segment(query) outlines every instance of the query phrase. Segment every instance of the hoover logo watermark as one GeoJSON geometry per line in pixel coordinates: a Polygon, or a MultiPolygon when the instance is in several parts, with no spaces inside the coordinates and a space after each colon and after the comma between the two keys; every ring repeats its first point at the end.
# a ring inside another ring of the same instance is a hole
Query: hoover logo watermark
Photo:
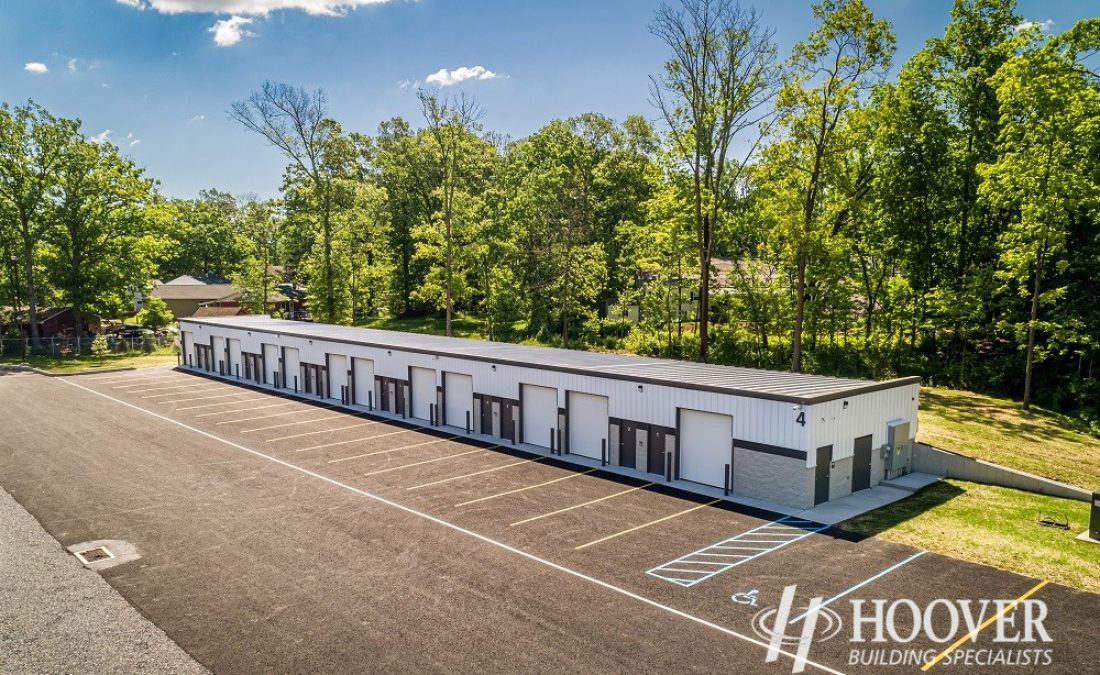
{"type": "Polygon", "coordinates": [[[847,623],[850,627],[849,636],[848,665],[884,667],[891,666],[920,667],[925,672],[938,663],[1003,669],[1039,667],[1053,663],[1053,650],[1046,646],[1053,641],[1043,624],[1048,612],[1045,601],[1029,599],[1045,582],[1015,600],[935,599],[923,605],[911,599],[854,599],[847,601],[851,617],[847,620],[816,596],[805,606],[795,606],[797,585],[786,586],[777,606],[763,608],[753,616],[752,628],[769,646],[765,662],[775,662],[783,652],[794,656],[792,674],[804,671],[812,643],[829,641],[839,636],[847,623]],[[992,646],[977,647],[978,636],[987,630],[993,635],[992,646]]]}

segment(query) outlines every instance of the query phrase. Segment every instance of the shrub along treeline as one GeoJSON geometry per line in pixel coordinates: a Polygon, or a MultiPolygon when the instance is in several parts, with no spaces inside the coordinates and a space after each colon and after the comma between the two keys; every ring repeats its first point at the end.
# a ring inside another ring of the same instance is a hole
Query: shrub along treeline
{"type": "Polygon", "coordinates": [[[929,382],[1021,397],[1090,419],[1100,419],[1100,391],[1094,367],[1100,331],[1100,83],[1093,54],[1100,46],[1100,20],[1084,20],[1057,36],[1022,18],[1011,0],[957,0],[941,36],[893,70],[893,29],[858,0],[825,0],[814,7],[818,26],[787,55],[780,55],[759,15],[728,0],[685,0],[657,11],[650,29],[668,52],[668,64],[649,82],[658,125],[639,115],[617,122],[595,113],[552,122],[522,140],[503,138],[482,127],[482,109],[469,97],[420,90],[421,120],[389,119],[372,134],[348,130],[329,116],[325,94],[269,81],[230,109],[231,117],[275,146],[287,159],[282,197],[272,201],[236,198],[213,189],[192,200],[165,200],[112,146],[84,141],[77,126],[31,105],[0,112],[0,246],[18,258],[18,275],[0,282],[1,297],[12,298],[15,280],[38,297],[108,313],[124,306],[128,288],[154,277],[216,272],[233,278],[257,310],[281,274],[308,287],[310,312],[319,321],[356,324],[379,317],[440,316],[446,333],[457,310],[483,321],[488,338],[617,349],[716,362],[852,376],[923,375],[929,382]],[[85,241],[99,242],[96,256],[73,253],[85,241]],[[641,322],[609,318],[636,309],[641,322]],[[88,190],[85,174],[103,181],[88,190]]]}

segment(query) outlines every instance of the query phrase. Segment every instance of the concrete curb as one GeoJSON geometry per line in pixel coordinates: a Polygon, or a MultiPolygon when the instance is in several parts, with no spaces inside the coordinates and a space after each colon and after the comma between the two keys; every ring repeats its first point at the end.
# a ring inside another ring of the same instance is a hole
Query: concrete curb
{"type": "Polygon", "coordinates": [[[132,366],[90,370],[67,373],[55,373],[30,366],[21,364],[9,364],[7,365],[0,365],[0,370],[12,370],[25,372],[29,372],[48,377],[71,377],[94,374],[102,374],[138,370],[132,366]]]}
{"type": "Polygon", "coordinates": [[[984,460],[973,458],[950,451],[937,448],[921,443],[913,443],[913,464],[914,470],[943,477],[954,478],[1041,494],[1087,502],[1091,500],[1091,493],[1082,488],[1010,468],[984,460]]]}

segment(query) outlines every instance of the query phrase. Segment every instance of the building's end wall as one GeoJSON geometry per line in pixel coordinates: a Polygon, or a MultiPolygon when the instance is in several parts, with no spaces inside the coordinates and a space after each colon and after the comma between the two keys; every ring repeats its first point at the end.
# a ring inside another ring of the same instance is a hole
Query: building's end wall
{"type": "Polygon", "coordinates": [[[806,467],[806,463],[801,459],[766,453],[740,448],[734,450],[733,483],[733,495],[745,497],[807,509],[813,507],[813,469],[806,467]]]}

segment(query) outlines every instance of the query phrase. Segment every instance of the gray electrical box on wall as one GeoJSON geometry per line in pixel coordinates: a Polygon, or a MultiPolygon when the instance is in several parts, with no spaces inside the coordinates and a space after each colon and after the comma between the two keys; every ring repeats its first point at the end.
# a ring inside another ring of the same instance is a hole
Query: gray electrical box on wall
{"type": "Polygon", "coordinates": [[[888,422],[887,435],[887,441],[884,447],[884,467],[887,481],[909,473],[911,465],[912,449],[912,441],[909,434],[909,422],[898,421],[888,422]]]}

